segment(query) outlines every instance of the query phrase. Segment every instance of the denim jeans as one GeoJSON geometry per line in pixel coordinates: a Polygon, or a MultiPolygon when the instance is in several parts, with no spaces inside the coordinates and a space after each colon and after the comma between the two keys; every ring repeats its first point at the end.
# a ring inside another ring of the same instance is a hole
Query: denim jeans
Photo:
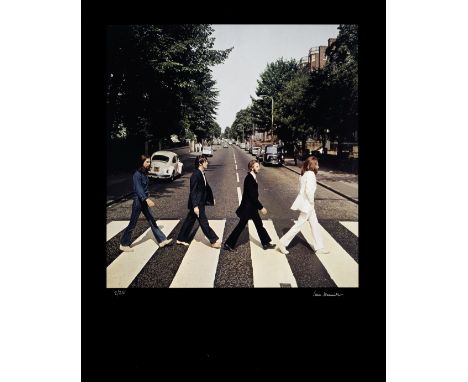
{"type": "Polygon", "coordinates": [[[147,220],[156,239],[159,243],[167,239],[163,232],[159,229],[153,216],[146,202],[146,201],[141,202],[139,198],[135,197],[133,201],[132,212],[129,225],[126,228],[121,240],[121,244],[124,246],[129,246],[131,243],[132,235],[137,223],[138,217],[142,211],[147,220]]]}

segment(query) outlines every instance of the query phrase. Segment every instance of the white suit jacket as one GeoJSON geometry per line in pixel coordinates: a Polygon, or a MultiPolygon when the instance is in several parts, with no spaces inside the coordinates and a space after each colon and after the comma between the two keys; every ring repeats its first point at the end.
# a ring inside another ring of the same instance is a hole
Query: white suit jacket
{"type": "Polygon", "coordinates": [[[303,176],[300,177],[300,190],[298,195],[294,201],[291,207],[292,210],[298,210],[305,213],[309,213],[314,207],[314,196],[316,188],[316,177],[314,171],[306,171],[303,176]]]}

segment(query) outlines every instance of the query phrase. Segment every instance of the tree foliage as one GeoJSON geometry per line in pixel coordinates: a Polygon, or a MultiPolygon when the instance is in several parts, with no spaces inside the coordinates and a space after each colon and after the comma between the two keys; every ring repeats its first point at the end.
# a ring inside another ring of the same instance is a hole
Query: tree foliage
{"type": "Polygon", "coordinates": [[[319,101],[319,108],[325,113],[322,124],[330,131],[331,136],[341,142],[355,139],[354,133],[357,131],[358,125],[358,29],[357,25],[340,25],[339,30],[340,31],[336,41],[327,51],[330,60],[323,70],[322,83],[319,101]]]}
{"type": "Polygon", "coordinates": [[[208,25],[132,25],[130,26],[109,26],[107,32],[107,100],[107,121],[108,135],[111,139],[134,137],[161,139],[172,134],[184,136],[185,132],[191,131],[201,138],[208,136],[212,131],[216,131],[214,118],[217,105],[217,92],[210,67],[222,63],[232,49],[222,50],[213,50],[214,38],[210,37],[214,30],[208,25]]]}
{"type": "MultiPolygon", "coordinates": [[[[327,49],[328,63],[322,68],[312,72],[299,68],[297,63],[293,60],[286,61],[282,59],[267,65],[265,70],[260,76],[255,96],[265,95],[273,97],[275,104],[274,109],[275,131],[279,139],[287,142],[302,140],[304,147],[306,138],[311,137],[322,140],[324,144],[326,139],[336,139],[339,143],[356,139],[356,133],[358,125],[358,29],[356,25],[340,25],[336,41],[327,49]]],[[[252,104],[238,113],[232,127],[233,131],[239,132],[238,124],[254,124],[258,126],[257,131],[269,130],[271,123],[271,100],[267,96],[263,99],[255,99],[251,97],[252,104]]]]}
{"type": "MultiPolygon", "coordinates": [[[[285,60],[281,58],[276,61],[268,64],[265,70],[260,75],[260,79],[257,81],[256,96],[266,95],[267,97],[256,99],[252,99],[252,105],[251,109],[252,121],[258,127],[258,131],[269,131],[271,128],[271,120],[272,102],[270,97],[273,97],[274,102],[278,101],[278,94],[282,92],[288,82],[293,79],[298,69],[298,64],[294,59],[290,60],[285,60]]],[[[276,105],[274,105],[273,110],[274,120],[276,115],[276,105]]]]}

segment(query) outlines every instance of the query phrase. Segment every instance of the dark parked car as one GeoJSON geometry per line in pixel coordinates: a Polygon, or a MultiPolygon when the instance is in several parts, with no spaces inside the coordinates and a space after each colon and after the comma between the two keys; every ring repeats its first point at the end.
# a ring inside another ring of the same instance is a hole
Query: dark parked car
{"type": "Polygon", "coordinates": [[[263,157],[265,149],[265,145],[261,145],[261,146],[256,155],[256,160],[260,162],[264,161],[263,160],[263,157]]]}
{"type": "Polygon", "coordinates": [[[268,164],[281,166],[284,162],[284,156],[285,152],[282,147],[280,147],[276,145],[268,145],[265,147],[265,151],[263,155],[263,163],[264,165],[268,164]]]}
{"type": "Polygon", "coordinates": [[[251,152],[251,154],[257,157],[259,155],[261,148],[260,146],[253,146],[251,152]]]}

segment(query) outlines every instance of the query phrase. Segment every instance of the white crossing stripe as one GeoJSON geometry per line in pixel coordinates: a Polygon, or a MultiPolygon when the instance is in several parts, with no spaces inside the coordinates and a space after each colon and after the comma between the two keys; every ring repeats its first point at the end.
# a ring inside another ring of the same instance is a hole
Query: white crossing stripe
{"type": "MultiPolygon", "coordinates": [[[[293,274],[286,256],[275,249],[264,250],[261,243],[253,221],[248,222],[253,274],[253,279],[254,287],[280,287],[281,283],[289,284],[293,287],[297,287],[297,283],[293,274]]],[[[264,220],[263,224],[271,238],[273,243],[277,243],[279,240],[275,229],[271,220],[264,220]]]]}
{"type": "Polygon", "coordinates": [[[237,187],[237,191],[239,204],[240,206],[242,198],[242,194],[240,188],[240,187],[237,187]]]}
{"type": "Polygon", "coordinates": [[[344,226],[356,236],[358,237],[358,222],[352,221],[340,221],[340,223],[344,226]]]}
{"type": "MultiPolygon", "coordinates": [[[[220,253],[220,249],[212,248],[209,241],[204,235],[200,227],[199,228],[185,255],[173,280],[170,286],[172,288],[213,288],[220,253]]],[[[226,220],[209,220],[210,225],[220,239],[223,237],[226,220]]]]}
{"type": "MultiPolygon", "coordinates": [[[[316,254],[316,255],[326,269],[332,279],[338,287],[358,287],[359,280],[358,273],[358,265],[354,259],[344,250],[322,226],[320,226],[323,239],[324,247],[331,252],[327,254],[316,254]]],[[[311,229],[309,224],[304,224],[301,231],[308,243],[313,247],[315,243],[312,236],[311,229]]]]}
{"type": "MultiPolygon", "coordinates": [[[[107,288],[127,288],[143,268],[159,247],[150,228],[144,232],[144,233],[133,242],[132,247],[135,251],[131,252],[124,252],[117,257],[107,268],[107,288]]],[[[157,225],[167,237],[180,221],[178,220],[158,220],[157,225]]]]}
{"type": "Polygon", "coordinates": [[[236,173],[237,183],[239,183],[239,177],[237,171],[236,173]]]}
{"type": "Polygon", "coordinates": [[[107,224],[106,229],[106,241],[108,241],[117,234],[128,226],[129,222],[128,220],[126,221],[113,221],[107,224]]]}

